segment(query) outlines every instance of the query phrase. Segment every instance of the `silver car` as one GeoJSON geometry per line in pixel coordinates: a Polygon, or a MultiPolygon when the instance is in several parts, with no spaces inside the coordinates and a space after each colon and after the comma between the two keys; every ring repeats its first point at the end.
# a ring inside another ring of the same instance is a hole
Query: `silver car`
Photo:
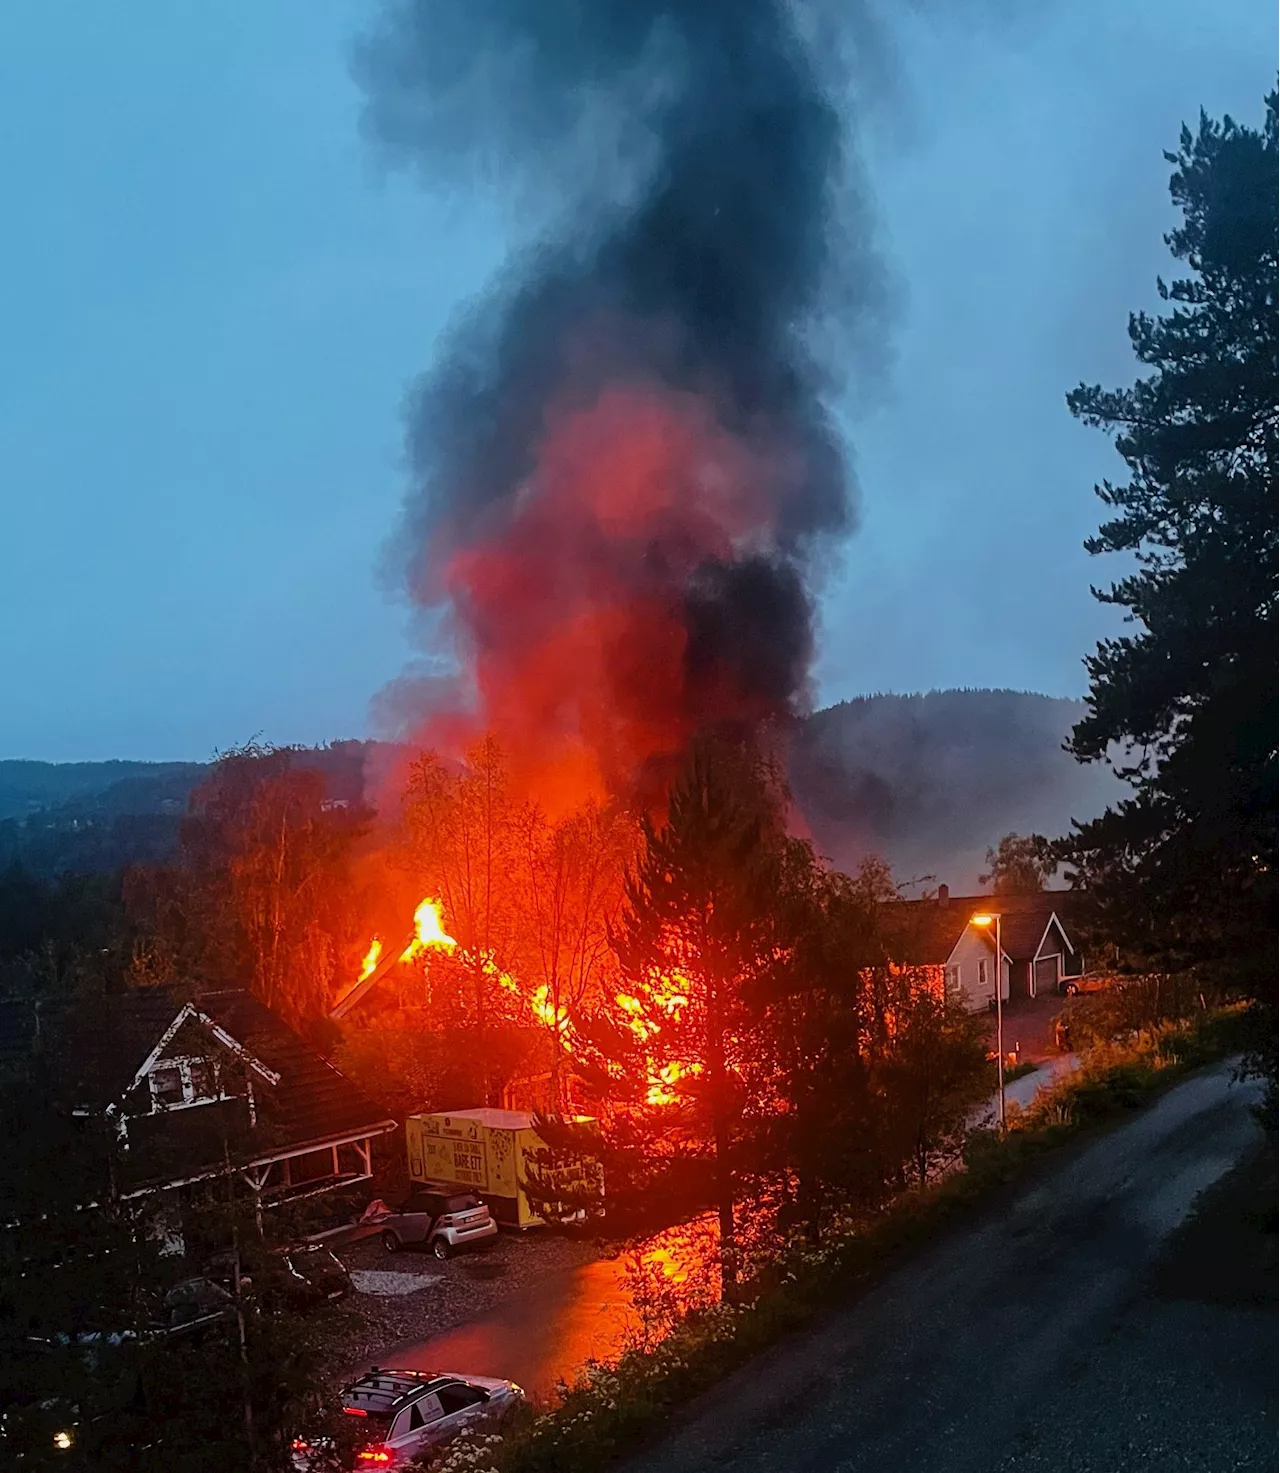
{"type": "Polygon", "coordinates": [[[393,1208],[379,1201],[370,1204],[360,1221],[379,1225],[382,1244],[389,1252],[396,1252],[408,1245],[427,1245],[437,1258],[444,1259],[460,1249],[490,1245],[498,1237],[498,1228],[487,1205],[471,1192],[443,1187],[417,1187],[401,1205],[393,1208]]]}
{"type": "MultiPolygon", "coordinates": [[[[449,1373],[374,1368],[342,1390],[341,1401],[344,1414],[360,1420],[360,1433],[369,1432],[352,1451],[350,1466],[356,1469],[396,1469],[420,1459],[429,1450],[446,1444],[465,1429],[497,1423],[524,1400],[522,1388],[507,1380],[449,1373]]],[[[293,1464],[302,1473],[332,1467],[333,1441],[323,1437],[313,1443],[299,1439],[293,1443],[293,1464]]]]}

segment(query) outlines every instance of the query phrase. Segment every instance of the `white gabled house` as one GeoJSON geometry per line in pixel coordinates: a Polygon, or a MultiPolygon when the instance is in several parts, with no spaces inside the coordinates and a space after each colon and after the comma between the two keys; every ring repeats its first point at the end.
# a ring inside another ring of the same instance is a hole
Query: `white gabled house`
{"type": "Polygon", "coordinates": [[[950,996],[962,1000],[971,1011],[982,1010],[994,1004],[997,973],[994,926],[973,924],[973,916],[1000,914],[1000,955],[998,969],[1002,1001],[1015,1001],[1057,992],[1083,972],[1083,959],[1070,938],[1060,912],[1069,893],[1048,891],[1024,895],[951,896],[945,884],[934,899],[892,903],[902,962],[935,971],[950,996]]]}

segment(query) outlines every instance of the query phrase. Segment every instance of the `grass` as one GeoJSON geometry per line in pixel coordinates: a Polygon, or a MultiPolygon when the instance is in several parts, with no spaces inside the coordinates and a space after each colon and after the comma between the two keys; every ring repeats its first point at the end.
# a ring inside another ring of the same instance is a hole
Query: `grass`
{"type": "Polygon", "coordinates": [[[1277,1151],[1274,1137],[1261,1142],[1237,1166],[1199,1196],[1192,1213],[1167,1244],[1156,1273],[1155,1290],[1167,1298],[1192,1299],[1223,1305],[1274,1306],[1277,1298],[1277,1151]]]}
{"type": "Polygon", "coordinates": [[[453,1444],[438,1467],[441,1473],[596,1473],[655,1434],[677,1410],[785,1335],[800,1329],[889,1269],[905,1250],[926,1241],[1023,1172],[1037,1159],[1081,1134],[1143,1105],[1195,1068],[1241,1050],[1245,1023],[1241,1010],[1225,1010],[1182,1025],[1167,1025],[1118,1044],[1093,1050],[1080,1070],[1040,1093],[1030,1110],[1013,1110],[1005,1137],[982,1131],[971,1137],[963,1169],[932,1185],[908,1193],[859,1228],[815,1246],[796,1246],[771,1264],[749,1303],[690,1312],[656,1347],[628,1350],[614,1366],[589,1365],[555,1408],[540,1414],[527,1409],[497,1437],[467,1437],[453,1444]]]}

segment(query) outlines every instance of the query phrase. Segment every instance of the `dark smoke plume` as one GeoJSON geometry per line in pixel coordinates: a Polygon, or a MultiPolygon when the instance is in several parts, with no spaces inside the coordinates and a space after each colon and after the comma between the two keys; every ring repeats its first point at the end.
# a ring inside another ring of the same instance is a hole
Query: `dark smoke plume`
{"type": "Polygon", "coordinates": [[[411,486],[395,553],[415,603],[442,610],[470,687],[467,709],[437,714],[436,732],[489,724],[514,737],[543,782],[625,791],[645,765],[677,750],[700,723],[776,718],[804,707],[813,645],[813,589],[828,545],[853,525],[853,488],[823,398],[833,387],[812,351],[815,323],[839,298],[873,305],[881,276],[862,229],[836,230],[845,183],[843,126],[792,4],[767,0],[393,0],[355,56],[373,134],[437,185],[478,176],[523,184],[531,199],[557,198],[557,240],[528,256],[456,333],[440,364],[414,389],[409,416],[411,486]]]}

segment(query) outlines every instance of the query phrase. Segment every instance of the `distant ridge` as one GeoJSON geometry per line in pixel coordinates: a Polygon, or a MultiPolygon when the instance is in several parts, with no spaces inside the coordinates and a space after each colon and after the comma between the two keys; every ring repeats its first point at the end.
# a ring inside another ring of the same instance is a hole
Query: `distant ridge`
{"type": "MultiPolygon", "coordinates": [[[[1008,831],[1064,834],[1073,819],[1093,817],[1125,791],[1106,769],[1080,766],[1062,750],[1062,741],[1084,710],[1083,703],[1020,691],[968,689],[859,696],[816,712],[803,721],[789,757],[789,774],[798,805],[820,851],[842,868],[853,868],[864,854],[877,853],[890,861],[901,879],[929,874],[959,890],[975,890],[987,847],[1008,831]]],[[[170,853],[191,792],[209,764],[120,761],[61,764],[0,759],[0,865],[18,861],[39,874],[106,869],[170,853]]],[[[334,795],[359,801],[370,756],[387,753],[381,743],[345,741],[312,751],[308,758],[327,772],[334,795]]]]}
{"type": "MultiPolygon", "coordinates": [[[[0,759],[0,819],[23,817],[80,799],[95,798],[126,782],[135,784],[136,801],[145,804],[176,793],[184,796],[205,769],[206,764],[183,762],[152,762],[114,759],[96,762],[53,763],[35,760],[0,759]]],[[[154,811],[146,806],[129,810],[137,812],[154,811]]]]}

